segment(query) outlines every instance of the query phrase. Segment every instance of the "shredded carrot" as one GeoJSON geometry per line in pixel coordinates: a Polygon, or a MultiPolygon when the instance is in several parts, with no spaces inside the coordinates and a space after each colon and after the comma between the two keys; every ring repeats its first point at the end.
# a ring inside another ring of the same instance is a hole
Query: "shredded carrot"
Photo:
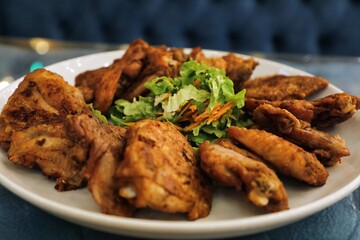
{"type": "Polygon", "coordinates": [[[181,110],[179,114],[179,116],[182,116],[184,113],[191,105],[190,100],[181,110]]]}
{"type": "Polygon", "coordinates": [[[215,114],[211,114],[208,119],[207,124],[209,124],[213,121],[217,120],[218,119],[225,113],[230,109],[233,107],[234,103],[231,101],[228,102],[221,107],[222,108],[218,110],[215,114]]]}
{"type": "Polygon", "coordinates": [[[196,87],[197,86],[201,83],[202,80],[199,78],[195,80],[192,84],[192,85],[196,87]]]}
{"type": "Polygon", "coordinates": [[[183,127],[183,131],[190,131],[191,130],[200,124],[202,122],[194,122],[192,123],[184,128],[183,127]]]}

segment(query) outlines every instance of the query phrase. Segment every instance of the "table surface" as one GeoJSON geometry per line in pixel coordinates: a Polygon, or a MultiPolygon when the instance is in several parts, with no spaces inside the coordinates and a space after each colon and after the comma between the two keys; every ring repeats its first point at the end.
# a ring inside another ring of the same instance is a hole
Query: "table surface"
{"type": "MultiPolygon", "coordinates": [[[[0,239],[125,239],[133,239],[129,237],[115,235],[79,226],[57,218],[35,207],[14,195],[0,185],[0,239]]],[[[0,38],[0,89],[7,86],[11,82],[28,73],[31,68],[49,65],[63,60],[94,53],[125,48],[128,45],[87,44],[81,43],[61,42],[38,38],[28,39],[0,38]]],[[[259,239],[356,239],[360,239],[360,188],[339,202],[307,218],[292,224],[266,232],[232,239],[254,240],[259,239]]],[[[348,93],[360,95],[360,58],[350,57],[341,57],[275,54],[245,53],[283,63],[327,79],[333,84],[348,93]]]]}

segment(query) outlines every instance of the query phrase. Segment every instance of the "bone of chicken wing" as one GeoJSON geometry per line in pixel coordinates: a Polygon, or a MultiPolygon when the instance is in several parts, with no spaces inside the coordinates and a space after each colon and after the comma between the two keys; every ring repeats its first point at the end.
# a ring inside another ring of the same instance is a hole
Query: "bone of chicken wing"
{"type": "Polygon", "coordinates": [[[75,189],[84,186],[85,180],[81,172],[86,162],[87,155],[85,149],[81,147],[66,134],[66,129],[63,123],[56,123],[54,124],[43,124],[30,127],[21,131],[16,132],[12,135],[12,139],[8,153],[9,160],[18,165],[30,168],[37,166],[40,168],[44,175],[56,179],[56,184],[55,188],[60,191],[75,189]]]}
{"type": "Polygon", "coordinates": [[[259,155],[262,159],[270,164],[276,171],[285,175],[290,176],[314,186],[320,186],[325,184],[328,176],[328,173],[324,167],[316,157],[315,155],[308,152],[294,144],[284,139],[266,131],[258,129],[249,129],[231,126],[228,130],[228,137],[240,143],[245,146],[251,151],[259,155]]]}
{"type": "Polygon", "coordinates": [[[62,77],[57,74],[44,69],[38,69],[28,74],[8,100],[1,113],[0,118],[0,143],[7,150],[11,140],[11,136],[14,132],[23,130],[31,126],[47,123],[62,122],[68,114],[90,113],[90,111],[86,104],[80,91],[76,88],[66,83],[62,77]]]}
{"type": "Polygon", "coordinates": [[[225,148],[217,144],[210,144],[208,141],[199,146],[199,154],[201,161],[201,168],[210,176],[215,180],[221,183],[230,186],[234,186],[239,192],[245,185],[244,189],[250,202],[257,206],[272,212],[288,209],[288,198],[284,186],[275,173],[263,163],[256,161],[230,149],[225,148]]]}
{"type": "Polygon", "coordinates": [[[314,101],[298,100],[286,100],[278,101],[260,100],[251,98],[247,98],[245,104],[246,109],[251,113],[259,106],[262,104],[269,104],[273,106],[288,110],[290,112],[297,118],[305,121],[310,123],[314,127],[329,127],[339,123],[343,122],[352,117],[355,113],[360,107],[360,101],[358,97],[345,93],[337,93],[318,99],[314,101]]]}
{"type": "Polygon", "coordinates": [[[255,123],[268,130],[278,135],[286,138],[312,152],[316,155],[321,162],[327,166],[331,166],[340,161],[341,157],[347,156],[351,155],[347,147],[344,140],[337,135],[333,136],[325,132],[314,129],[307,123],[298,119],[287,110],[275,107],[268,104],[263,104],[256,108],[253,114],[253,119],[255,123]]]}
{"type": "Polygon", "coordinates": [[[278,100],[293,99],[304,99],[311,94],[316,92],[324,88],[328,85],[328,81],[326,79],[319,77],[304,76],[300,75],[295,76],[275,75],[270,76],[258,78],[253,80],[246,81],[242,86],[242,88],[245,88],[247,92],[246,93],[248,98],[253,98],[257,99],[274,101],[278,100]]]}
{"type": "Polygon", "coordinates": [[[165,123],[153,120],[142,120],[137,122],[127,130],[127,143],[124,158],[117,169],[116,178],[119,196],[127,199],[131,204],[138,208],[150,208],[156,210],[167,212],[178,212],[187,213],[188,220],[193,220],[207,216],[210,210],[212,197],[211,188],[211,183],[198,167],[194,151],[184,136],[170,123],[165,123]]]}
{"type": "Polygon", "coordinates": [[[87,155],[88,157],[86,166],[82,171],[83,176],[88,180],[87,186],[91,193],[95,201],[100,207],[100,208],[103,213],[121,216],[132,216],[134,211],[134,207],[128,204],[125,200],[120,198],[116,193],[114,178],[115,171],[122,158],[125,145],[125,129],[121,127],[105,124],[95,117],[82,114],[84,115],[79,115],[69,116],[66,123],[68,135],[81,146],[85,149],[87,149],[87,155]]]}

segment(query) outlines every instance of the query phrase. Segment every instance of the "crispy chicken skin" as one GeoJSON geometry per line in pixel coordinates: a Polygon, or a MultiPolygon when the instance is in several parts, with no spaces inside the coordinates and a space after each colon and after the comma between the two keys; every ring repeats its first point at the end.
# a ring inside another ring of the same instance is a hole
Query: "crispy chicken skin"
{"type": "Polygon", "coordinates": [[[81,146],[87,150],[87,164],[82,172],[83,176],[88,180],[87,186],[91,193],[95,201],[100,207],[100,208],[103,213],[121,216],[133,216],[134,208],[116,194],[116,190],[114,180],[114,175],[117,167],[121,161],[125,145],[125,134],[126,130],[124,128],[105,124],[95,117],[82,114],[84,115],[79,115],[69,116],[66,123],[68,130],[68,135],[81,146]]]}
{"type": "Polygon", "coordinates": [[[260,157],[244,148],[241,147],[237,145],[236,144],[235,142],[228,138],[223,138],[216,140],[214,143],[219,145],[225,148],[230,149],[236,152],[254,160],[258,161],[263,162],[263,161],[260,157]]]}
{"type": "Polygon", "coordinates": [[[314,127],[323,128],[332,126],[339,123],[343,122],[352,117],[355,113],[360,107],[360,101],[358,97],[345,93],[335,93],[327,96],[313,101],[299,100],[286,100],[278,101],[260,100],[252,98],[247,98],[245,103],[245,107],[248,112],[252,113],[256,108],[262,104],[269,104],[273,106],[288,110],[290,112],[297,118],[305,121],[310,123],[314,127]]]}
{"type": "Polygon", "coordinates": [[[250,202],[257,206],[272,212],[288,209],[288,198],[284,186],[275,173],[263,163],[256,161],[230,149],[225,148],[217,144],[213,144],[206,142],[199,146],[199,154],[201,161],[201,168],[210,176],[215,180],[225,185],[231,186],[235,187],[237,191],[244,189],[250,202]]]}
{"type": "Polygon", "coordinates": [[[256,108],[253,115],[254,122],[267,130],[272,132],[280,136],[284,137],[314,153],[321,162],[327,166],[332,166],[341,160],[342,157],[351,155],[347,147],[344,140],[337,135],[333,136],[325,132],[317,130],[311,127],[309,123],[299,120],[287,110],[275,107],[268,104],[263,104],[256,108]]]}
{"type": "Polygon", "coordinates": [[[119,195],[127,200],[137,208],[149,208],[165,212],[180,212],[187,213],[188,220],[193,220],[208,216],[210,211],[212,198],[211,183],[199,168],[194,151],[184,136],[170,123],[165,123],[153,120],[142,120],[137,122],[127,130],[127,141],[124,158],[120,164],[116,172],[116,179],[119,195]]]}
{"type": "Polygon", "coordinates": [[[86,150],[77,144],[67,135],[65,127],[63,123],[56,123],[54,124],[44,124],[33,126],[13,134],[11,144],[8,153],[9,160],[16,164],[29,168],[37,166],[40,168],[44,175],[56,179],[56,184],[55,188],[60,191],[76,189],[85,185],[85,179],[81,173],[81,171],[86,163],[86,150]]]}
{"type": "Polygon", "coordinates": [[[38,69],[28,74],[8,100],[1,113],[0,118],[0,142],[3,148],[8,149],[11,137],[14,132],[23,130],[31,126],[47,123],[62,122],[68,114],[90,113],[90,111],[86,104],[80,91],[76,88],[66,83],[62,77],[57,74],[44,69],[38,69]]]}
{"type": "Polygon", "coordinates": [[[273,76],[262,77],[252,80],[247,81],[241,86],[247,90],[247,97],[250,98],[275,101],[275,100],[296,99],[304,99],[311,94],[316,92],[324,88],[328,85],[328,81],[324,78],[298,75],[294,76],[276,75],[271,75],[273,76]]]}
{"type": "Polygon", "coordinates": [[[317,127],[328,127],[345,121],[352,117],[355,114],[356,110],[360,109],[360,100],[358,97],[345,93],[336,93],[338,94],[333,94],[323,98],[313,101],[312,103],[314,106],[314,112],[315,118],[311,121],[311,125],[317,127]]]}
{"type": "Polygon", "coordinates": [[[285,175],[290,176],[314,186],[321,186],[325,184],[328,176],[328,173],[324,167],[316,157],[315,155],[308,152],[294,144],[284,139],[266,131],[257,129],[249,129],[231,126],[228,130],[228,137],[240,143],[245,146],[251,151],[258,155],[273,167],[276,171],[285,175]]]}

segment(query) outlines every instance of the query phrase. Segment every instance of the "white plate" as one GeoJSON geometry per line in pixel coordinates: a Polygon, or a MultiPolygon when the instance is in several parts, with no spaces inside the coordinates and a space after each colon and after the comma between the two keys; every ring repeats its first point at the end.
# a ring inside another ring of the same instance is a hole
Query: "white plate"
{"type": "MultiPolygon", "coordinates": [[[[344,123],[339,125],[332,130],[332,134],[338,133],[346,141],[352,156],[343,159],[342,163],[332,168],[328,168],[330,174],[327,184],[322,187],[310,187],[300,183],[286,180],[285,184],[289,197],[290,210],[274,213],[265,213],[247,203],[245,196],[230,189],[220,188],[215,189],[212,211],[209,217],[192,222],[186,221],[167,215],[148,213],[142,216],[155,219],[126,218],[106,215],[99,212],[98,208],[87,189],[58,193],[54,188],[54,183],[43,176],[40,172],[15,166],[7,158],[5,152],[0,152],[0,181],[2,185],[23,199],[57,216],[75,223],[108,232],[136,236],[160,238],[209,238],[237,236],[260,232],[289,224],[315,213],[333,204],[352,192],[360,185],[360,165],[358,161],[360,153],[358,133],[360,132],[360,117],[358,113],[356,116],[344,123]]],[[[79,73],[88,70],[111,64],[113,59],[118,58],[122,55],[123,51],[114,51],[77,58],[51,65],[48,69],[61,75],[73,85],[75,76],[79,73]]],[[[278,73],[287,74],[308,74],[299,70],[267,60],[257,59],[260,64],[256,69],[254,76],[258,76],[278,73]]],[[[8,87],[0,92],[0,109],[4,105],[21,80],[19,79],[8,87]]],[[[341,91],[330,83],[328,88],[317,95],[319,97],[341,91]]],[[[225,54],[221,52],[206,51],[207,55],[225,54]]]]}

